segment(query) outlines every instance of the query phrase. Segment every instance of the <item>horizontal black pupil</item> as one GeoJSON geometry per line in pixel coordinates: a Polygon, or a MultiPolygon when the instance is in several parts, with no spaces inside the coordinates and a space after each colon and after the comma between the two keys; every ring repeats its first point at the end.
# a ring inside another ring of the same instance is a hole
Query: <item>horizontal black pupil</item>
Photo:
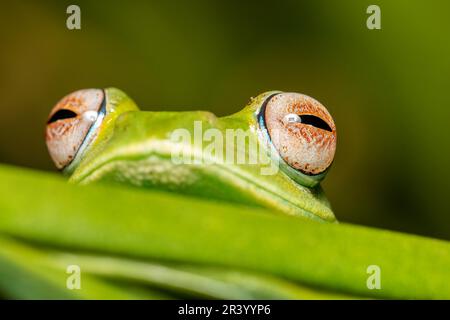
{"type": "Polygon", "coordinates": [[[301,123],[311,125],[318,128],[331,132],[332,132],[332,130],[330,126],[322,119],[316,116],[312,115],[300,115],[301,121],[301,123]]]}
{"type": "Polygon", "coordinates": [[[55,122],[59,120],[65,119],[72,118],[76,117],[78,115],[76,113],[70,110],[66,109],[60,109],[48,120],[48,124],[55,122]]]}

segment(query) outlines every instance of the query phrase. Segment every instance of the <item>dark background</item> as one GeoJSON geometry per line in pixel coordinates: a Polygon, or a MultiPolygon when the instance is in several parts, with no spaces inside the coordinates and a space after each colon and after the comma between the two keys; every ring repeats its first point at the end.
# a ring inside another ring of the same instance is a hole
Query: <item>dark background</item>
{"type": "Polygon", "coordinates": [[[338,147],[334,165],[323,185],[339,220],[450,239],[449,187],[450,183],[450,97],[450,25],[448,1],[243,1],[205,1],[147,2],[115,1],[14,1],[0,6],[0,162],[54,171],[45,146],[43,132],[48,112],[59,98],[79,88],[115,86],[125,91],[145,110],[184,110],[207,109],[223,116],[241,109],[251,97],[268,90],[298,91],[313,96],[324,104],[334,116],[338,130],[338,147]],[[81,6],[82,30],[71,31],[66,28],[66,9],[71,3],[81,6]],[[381,6],[382,30],[368,30],[366,9],[371,3],[381,6]]]}

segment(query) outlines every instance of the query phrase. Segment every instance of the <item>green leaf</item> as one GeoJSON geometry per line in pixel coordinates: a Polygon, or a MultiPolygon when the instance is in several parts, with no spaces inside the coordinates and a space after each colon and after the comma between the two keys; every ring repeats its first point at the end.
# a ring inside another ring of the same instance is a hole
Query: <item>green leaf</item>
{"type": "Polygon", "coordinates": [[[33,242],[73,250],[85,250],[137,259],[170,261],[174,263],[228,267],[250,272],[263,273],[324,290],[337,291],[360,296],[387,298],[450,298],[450,289],[447,284],[450,279],[450,244],[444,241],[345,224],[322,224],[293,217],[281,216],[265,210],[205,201],[171,194],[118,188],[98,185],[81,187],[67,184],[63,179],[47,174],[9,167],[0,167],[0,232],[33,242]],[[369,265],[378,265],[381,270],[381,290],[368,290],[366,283],[369,276],[366,270],[369,265]]]}
{"type": "Polygon", "coordinates": [[[130,290],[126,291],[90,275],[83,275],[80,289],[68,289],[67,284],[67,278],[71,275],[66,273],[67,265],[61,266],[56,264],[44,254],[35,251],[0,237],[0,292],[9,297],[16,299],[145,299],[161,297],[150,292],[150,291],[138,294],[130,290]]]}

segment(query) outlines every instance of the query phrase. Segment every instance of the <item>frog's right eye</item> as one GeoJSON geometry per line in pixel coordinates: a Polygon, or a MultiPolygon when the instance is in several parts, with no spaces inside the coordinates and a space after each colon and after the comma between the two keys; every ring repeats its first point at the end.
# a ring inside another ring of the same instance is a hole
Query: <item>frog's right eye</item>
{"type": "Polygon", "coordinates": [[[272,145],[288,168],[289,173],[302,181],[314,181],[307,184],[313,184],[322,179],[333,160],[336,148],[336,128],[333,119],[325,107],[318,101],[308,96],[297,93],[277,93],[267,98],[259,112],[260,127],[265,131],[272,145]]]}
{"type": "Polygon", "coordinates": [[[101,89],[84,89],[69,94],[59,101],[50,113],[47,123],[46,130],[46,143],[51,157],[58,169],[63,169],[70,165],[84,147],[90,143],[95,136],[105,113],[105,92],[101,89]]]}

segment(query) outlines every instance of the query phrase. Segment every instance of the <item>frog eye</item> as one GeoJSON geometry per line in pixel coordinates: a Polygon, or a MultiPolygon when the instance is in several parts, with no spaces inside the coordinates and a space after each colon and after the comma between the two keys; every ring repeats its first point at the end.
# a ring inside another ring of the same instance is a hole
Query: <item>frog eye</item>
{"type": "Polygon", "coordinates": [[[66,96],[59,101],[50,113],[47,123],[46,130],[46,143],[51,157],[58,169],[63,169],[70,165],[82,148],[92,140],[104,115],[105,109],[105,94],[103,90],[99,89],[84,89],[72,93],[66,96]]]}
{"type": "Polygon", "coordinates": [[[260,112],[264,120],[264,124],[271,142],[282,159],[292,168],[310,176],[320,174],[326,171],[332,163],[336,148],[336,128],[333,119],[327,110],[321,103],[310,97],[302,94],[294,93],[279,93],[268,98],[260,112]]]}

